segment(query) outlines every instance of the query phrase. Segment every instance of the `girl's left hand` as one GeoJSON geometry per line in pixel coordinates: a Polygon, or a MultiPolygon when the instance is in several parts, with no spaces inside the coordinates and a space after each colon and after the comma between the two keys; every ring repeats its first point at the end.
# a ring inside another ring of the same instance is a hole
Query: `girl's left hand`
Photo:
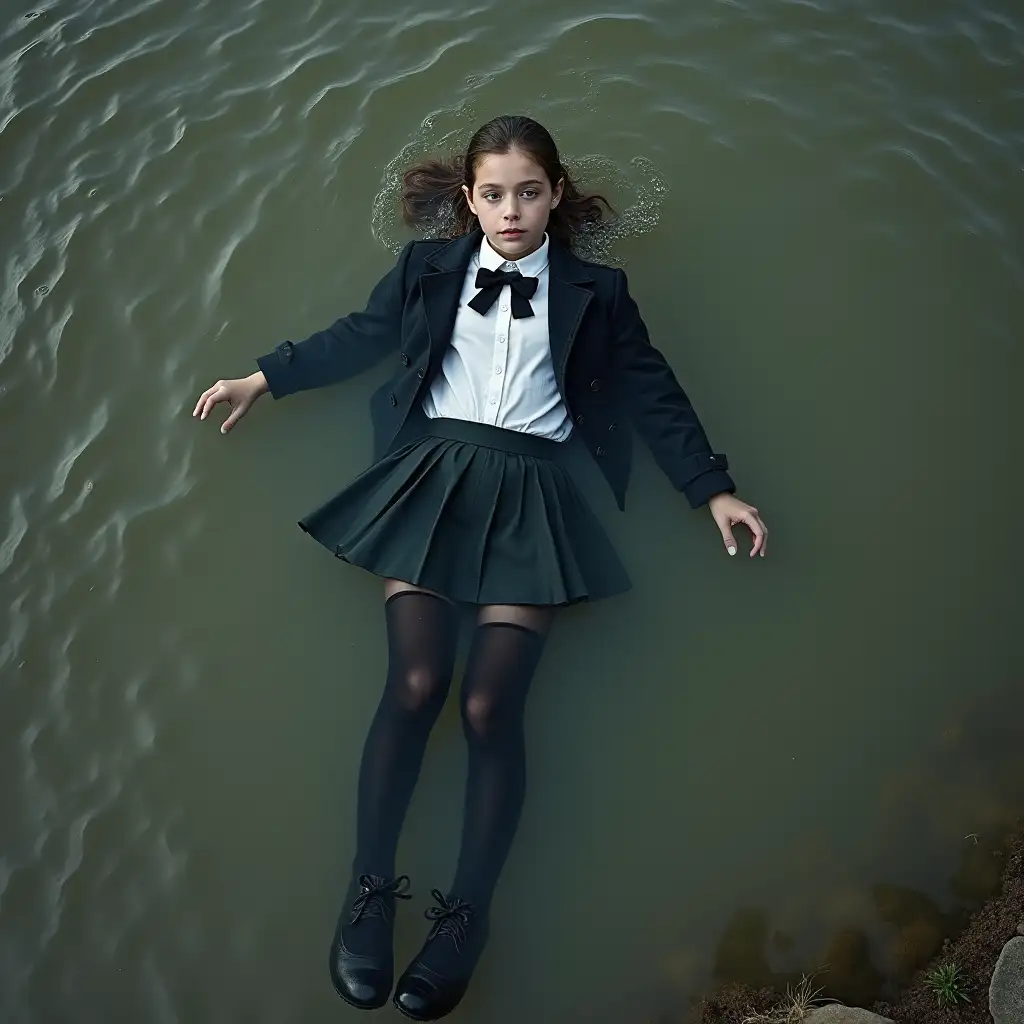
{"type": "Polygon", "coordinates": [[[750,558],[760,553],[763,558],[766,551],[768,532],[767,528],[759,516],[758,510],[731,494],[723,492],[712,497],[709,502],[709,508],[713,517],[721,532],[725,546],[730,556],[735,555],[737,550],[736,542],[732,532],[732,527],[741,522],[747,525],[754,536],[754,543],[750,552],[750,558]]]}

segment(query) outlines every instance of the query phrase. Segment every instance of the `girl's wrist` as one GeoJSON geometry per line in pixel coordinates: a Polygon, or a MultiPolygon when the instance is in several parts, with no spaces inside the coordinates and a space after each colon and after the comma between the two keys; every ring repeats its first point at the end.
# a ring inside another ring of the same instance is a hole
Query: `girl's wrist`
{"type": "Polygon", "coordinates": [[[248,379],[253,385],[257,396],[263,395],[269,391],[269,386],[265,376],[261,370],[258,370],[250,375],[248,379]]]}

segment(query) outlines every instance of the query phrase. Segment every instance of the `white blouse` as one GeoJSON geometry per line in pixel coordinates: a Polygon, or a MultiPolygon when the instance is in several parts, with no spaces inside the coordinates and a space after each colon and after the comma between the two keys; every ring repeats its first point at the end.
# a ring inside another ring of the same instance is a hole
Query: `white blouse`
{"type": "Polygon", "coordinates": [[[548,237],[536,252],[515,262],[508,262],[491,247],[485,235],[467,269],[450,344],[421,407],[429,418],[443,417],[484,423],[559,441],[569,438],[573,426],[557,387],[550,350],[548,323],[548,237]],[[535,315],[514,320],[511,313],[511,288],[506,284],[485,316],[466,305],[478,294],[475,279],[481,266],[491,270],[519,271],[525,277],[537,277],[538,287],[530,302],[535,315]]]}

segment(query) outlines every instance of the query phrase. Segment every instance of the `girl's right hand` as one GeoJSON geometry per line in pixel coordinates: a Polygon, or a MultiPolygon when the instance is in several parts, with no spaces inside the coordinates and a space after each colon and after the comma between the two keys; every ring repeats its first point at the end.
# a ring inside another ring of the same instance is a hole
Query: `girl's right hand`
{"type": "Polygon", "coordinates": [[[227,401],[232,409],[220,429],[222,434],[229,432],[233,426],[249,409],[258,398],[269,390],[268,384],[262,371],[258,371],[246,378],[219,381],[201,395],[192,415],[204,421],[216,405],[227,401]]]}

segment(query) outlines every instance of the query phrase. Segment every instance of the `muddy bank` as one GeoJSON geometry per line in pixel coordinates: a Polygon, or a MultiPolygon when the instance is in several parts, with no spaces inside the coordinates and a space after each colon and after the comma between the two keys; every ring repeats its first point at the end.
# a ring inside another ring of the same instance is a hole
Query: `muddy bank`
{"type": "Polygon", "coordinates": [[[1024,822],[1019,824],[996,853],[1006,862],[999,891],[982,905],[961,933],[945,940],[940,952],[928,969],[919,972],[910,986],[894,1001],[877,1003],[874,1010],[903,1024],[950,1024],[992,1024],[989,1012],[989,987],[994,967],[1005,944],[1019,934],[1024,934],[1024,822]],[[929,968],[954,962],[963,973],[971,1002],[954,1009],[939,1008],[935,995],[923,981],[929,968]]]}
{"type": "MultiPolygon", "coordinates": [[[[989,990],[993,969],[1007,941],[1024,932],[1024,820],[1018,820],[1002,841],[992,846],[973,845],[964,857],[985,870],[963,871],[960,892],[968,907],[943,914],[918,895],[912,901],[898,887],[875,886],[874,897],[886,920],[896,928],[896,945],[905,955],[895,992],[884,991],[890,986],[872,966],[865,937],[852,929],[834,936],[821,963],[811,968],[818,971],[815,986],[822,988],[821,998],[867,1007],[878,1015],[905,1024],[991,1024],[989,990]],[[941,1007],[925,979],[931,969],[953,963],[960,968],[964,989],[971,1001],[952,1008],[941,1007]]],[[[766,985],[725,984],[702,997],[687,1012],[674,1019],[689,1024],[743,1024],[752,1018],[777,1019],[787,986],[795,986],[801,979],[776,976],[766,985]]],[[[793,1012],[792,1021],[802,1019],[793,1012]]]]}

